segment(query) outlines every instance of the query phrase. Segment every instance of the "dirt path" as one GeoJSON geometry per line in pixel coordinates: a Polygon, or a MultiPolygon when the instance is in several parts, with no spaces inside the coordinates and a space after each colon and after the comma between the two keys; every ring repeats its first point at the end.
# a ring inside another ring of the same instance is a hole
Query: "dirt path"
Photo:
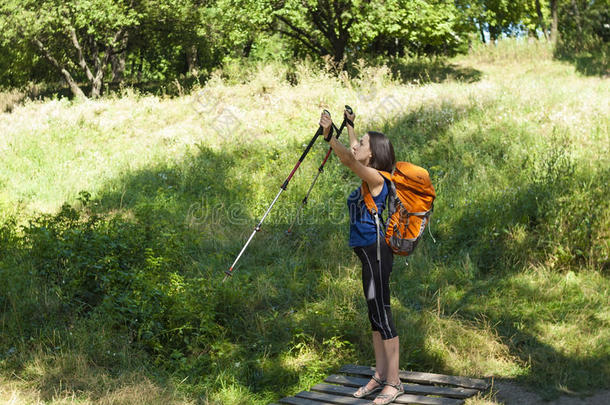
{"type": "Polygon", "coordinates": [[[498,404],[515,405],[610,405],[610,390],[599,391],[591,396],[584,397],[565,395],[551,401],[544,401],[537,393],[527,390],[521,386],[514,383],[509,382],[495,381],[493,391],[496,392],[495,400],[498,404]]]}

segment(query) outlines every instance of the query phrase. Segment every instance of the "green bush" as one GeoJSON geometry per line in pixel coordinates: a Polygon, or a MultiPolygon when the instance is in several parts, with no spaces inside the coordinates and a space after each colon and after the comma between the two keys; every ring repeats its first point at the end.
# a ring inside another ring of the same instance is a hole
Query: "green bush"
{"type": "MultiPolygon", "coordinates": [[[[170,354],[196,344],[201,337],[214,335],[214,307],[209,288],[199,279],[185,279],[180,258],[184,253],[183,229],[167,229],[161,224],[135,220],[129,221],[119,216],[103,217],[84,210],[78,210],[66,204],[56,215],[41,215],[30,220],[28,225],[23,228],[23,237],[17,240],[11,223],[4,225],[0,234],[3,246],[13,246],[22,263],[33,270],[32,275],[59,300],[62,313],[46,313],[45,317],[68,322],[75,317],[99,317],[111,323],[105,325],[120,331],[129,331],[135,342],[147,348],[154,354],[170,354]]],[[[83,192],[82,202],[86,205],[89,195],[83,192]]]]}

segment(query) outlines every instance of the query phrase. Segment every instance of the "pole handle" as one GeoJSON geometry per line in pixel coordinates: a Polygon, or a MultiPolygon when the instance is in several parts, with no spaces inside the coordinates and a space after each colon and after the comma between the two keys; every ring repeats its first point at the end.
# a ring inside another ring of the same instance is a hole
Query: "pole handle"
{"type": "MultiPolygon", "coordinates": [[[[350,125],[353,129],[354,127],[354,123],[349,119],[345,116],[345,112],[344,114],[344,124],[346,123],[350,125]]],[[[353,114],[353,110],[352,109],[349,105],[345,105],[345,110],[351,115],[353,114]]]]}
{"type": "MultiPolygon", "coordinates": [[[[354,127],[353,122],[348,119],[345,115],[345,112],[343,121],[341,125],[338,130],[336,127],[333,122],[333,125],[334,128],[337,133],[336,138],[338,139],[340,135],[348,122],[353,127],[354,127]]],[[[349,105],[345,105],[345,109],[350,113],[348,114],[353,114],[353,110],[352,109],[349,105]]]]}

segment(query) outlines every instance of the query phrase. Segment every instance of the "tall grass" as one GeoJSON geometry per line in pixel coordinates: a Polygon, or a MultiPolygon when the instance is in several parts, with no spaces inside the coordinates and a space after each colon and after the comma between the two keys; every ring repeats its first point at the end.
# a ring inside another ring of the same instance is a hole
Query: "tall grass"
{"type": "MultiPolygon", "coordinates": [[[[171,99],[129,91],[97,101],[73,102],[63,99],[27,102],[0,116],[2,161],[0,167],[0,341],[1,397],[35,403],[127,403],[145,390],[148,403],[199,402],[214,404],[268,403],[307,388],[345,363],[373,363],[357,258],[347,249],[345,197],[359,182],[334,158],[327,164],[292,237],[284,236],[328,146],[316,144],[241,260],[233,278],[223,285],[222,277],[316,129],[320,110],[328,107],[339,122],[344,103],[355,109],[357,131],[380,129],[392,138],[398,157],[428,168],[438,193],[432,227],[437,243],[426,237],[408,264],[396,257],[392,276],[393,310],[401,340],[401,368],[457,374],[513,379],[530,384],[547,396],[606,387],[610,374],[608,275],[609,234],[608,80],[578,75],[570,65],[553,61],[545,44],[504,42],[459,57],[413,81],[411,61],[394,61],[390,66],[372,67],[363,62],[352,76],[337,75],[307,62],[291,67],[270,63],[244,70],[228,67],[190,95],[171,99]]],[[[492,403],[492,395],[472,403],[492,403]]]]}

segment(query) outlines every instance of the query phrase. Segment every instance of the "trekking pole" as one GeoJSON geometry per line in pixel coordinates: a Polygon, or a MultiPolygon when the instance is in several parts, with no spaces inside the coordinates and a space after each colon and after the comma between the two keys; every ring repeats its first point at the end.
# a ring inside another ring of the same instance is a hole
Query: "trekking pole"
{"type": "MultiPolygon", "coordinates": [[[[282,185],[278,193],[259,222],[256,226],[245,244],[229,269],[225,272],[226,274],[223,280],[224,283],[228,277],[231,276],[235,266],[251,241],[256,233],[260,230],[262,224],[283,191],[285,191],[292,177],[308,153],[318,137],[323,133],[323,129],[320,125],[318,129],[287,178],[282,185]]],[[[324,113],[330,116],[330,112],[323,110],[324,113]]]]}
{"type": "MultiPolygon", "coordinates": [[[[318,169],[318,172],[314,178],[305,197],[304,197],[295,217],[292,224],[290,225],[289,229],[285,231],[285,235],[290,235],[293,227],[302,210],[307,203],[308,202],[308,198],[319,176],[322,172],[327,161],[332,151],[330,146],[322,163],[318,169]]],[[[344,119],[339,129],[337,129],[333,122],[333,126],[337,133],[336,138],[338,139],[342,131],[346,125],[349,120],[344,115],[344,119]]],[[[350,113],[348,114],[353,114],[353,110],[347,105],[345,105],[345,109],[350,113]]]]}

